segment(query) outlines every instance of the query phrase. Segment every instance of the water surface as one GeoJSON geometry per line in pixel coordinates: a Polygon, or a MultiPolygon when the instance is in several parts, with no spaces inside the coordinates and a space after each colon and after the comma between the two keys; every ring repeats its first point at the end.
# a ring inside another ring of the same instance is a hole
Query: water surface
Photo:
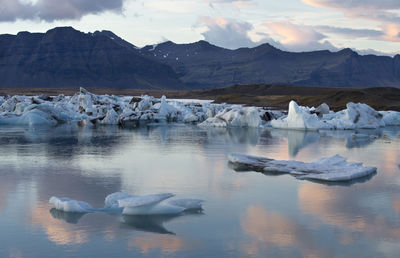
{"type": "Polygon", "coordinates": [[[0,127],[0,257],[225,257],[396,257],[400,252],[400,183],[400,128],[389,128],[359,132],[374,135],[378,138],[352,139],[350,131],[303,132],[299,131],[205,128],[186,125],[153,125],[134,128],[102,127],[98,128],[74,128],[68,127],[42,128],[0,127]],[[229,153],[240,153],[280,159],[293,159],[306,161],[337,154],[378,168],[376,176],[347,184],[325,184],[299,180],[289,175],[272,176],[254,172],[236,172],[230,168],[226,158],[229,153]],[[105,195],[121,190],[136,195],[166,192],[173,192],[180,198],[197,198],[205,200],[203,212],[173,217],[158,216],[148,217],[133,217],[114,214],[68,214],[51,209],[48,200],[53,195],[87,201],[95,207],[103,207],[105,195]]]}

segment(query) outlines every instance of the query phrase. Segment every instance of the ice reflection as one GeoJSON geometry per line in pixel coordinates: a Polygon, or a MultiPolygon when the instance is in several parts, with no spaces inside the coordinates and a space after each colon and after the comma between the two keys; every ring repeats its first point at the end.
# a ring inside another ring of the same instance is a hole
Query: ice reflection
{"type": "Polygon", "coordinates": [[[271,131],[271,135],[274,137],[279,138],[287,138],[289,154],[290,157],[295,157],[301,149],[306,147],[309,145],[318,141],[320,137],[319,133],[314,131],[292,130],[280,130],[276,129],[271,131]]]}
{"type": "MultiPolygon", "coordinates": [[[[164,227],[164,223],[168,222],[172,220],[180,218],[182,215],[176,214],[178,215],[135,215],[137,216],[129,215],[122,215],[122,223],[135,230],[139,231],[155,233],[162,234],[170,234],[175,235],[175,233],[168,230],[164,227]]],[[[200,215],[203,213],[195,212],[186,212],[184,216],[191,215],[200,215]]]]}

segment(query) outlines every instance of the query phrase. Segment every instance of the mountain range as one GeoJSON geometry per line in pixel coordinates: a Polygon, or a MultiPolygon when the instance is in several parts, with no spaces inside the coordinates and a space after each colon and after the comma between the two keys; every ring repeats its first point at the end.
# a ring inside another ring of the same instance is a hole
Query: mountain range
{"type": "Polygon", "coordinates": [[[400,87],[400,55],[393,56],[360,55],[350,49],[344,49],[337,52],[318,51],[294,53],[280,50],[268,44],[263,44],[253,48],[241,48],[234,50],[222,48],[203,41],[187,44],[177,44],[170,41],[155,45],[151,45],[139,48],[119,37],[110,31],[97,31],[93,33],[84,33],[69,27],[58,27],[43,33],[20,32],[16,35],[0,34],[0,87],[25,87],[62,88],[79,87],[155,89],[186,89],[215,88],[243,84],[260,84],[271,83],[315,86],[370,87],[385,86],[400,87]]]}

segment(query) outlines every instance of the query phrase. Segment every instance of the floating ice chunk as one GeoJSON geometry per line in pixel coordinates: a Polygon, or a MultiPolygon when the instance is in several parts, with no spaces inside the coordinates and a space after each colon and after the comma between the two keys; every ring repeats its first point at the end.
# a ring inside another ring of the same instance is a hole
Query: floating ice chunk
{"type": "Polygon", "coordinates": [[[125,198],[118,201],[119,207],[123,207],[123,214],[128,215],[143,215],[166,214],[178,214],[186,210],[195,209],[201,209],[202,200],[192,199],[180,199],[164,201],[174,196],[175,195],[168,193],[164,194],[157,194],[142,196],[137,196],[130,198],[125,198]]]}
{"type": "Polygon", "coordinates": [[[95,209],[87,203],[82,201],[72,200],[68,198],[60,198],[54,196],[50,198],[49,202],[55,209],[67,212],[86,213],[87,213],[95,211],[95,209]]]}
{"type": "Polygon", "coordinates": [[[119,207],[137,207],[142,206],[153,205],[158,203],[166,199],[170,198],[174,196],[174,194],[168,193],[164,193],[162,194],[154,194],[142,196],[137,196],[129,198],[126,198],[119,200],[118,199],[119,207]]]}
{"type": "Polygon", "coordinates": [[[115,125],[119,124],[119,116],[116,111],[112,108],[110,109],[109,109],[104,118],[101,122],[103,124],[111,125],[115,125]]]}
{"type": "Polygon", "coordinates": [[[323,115],[328,114],[330,113],[330,109],[328,105],[325,103],[323,103],[315,109],[315,113],[319,116],[317,117],[322,117],[323,115]]]}
{"type": "Polygon", "coordinates": [[[379,113],[383,116],[382,119],[386,126],[399,126],[400,124],[400,112],[394,111],[380,111],[379,113]]]}
{"type": "Polygon", "coordinates": [[[105,208],[120,208],[118,201],[123,199],[135,197],[133,195],[126,193],[120,192],[116,192],[111,194],[107,196],[106,195],[105,202],[105,208]]]}
{"type": "Polygon", "coordinates": [[[340,111],[336,113],[331,116],[324,116],[324,118],[332,118],[327,122],[333,125],[335,129],[372,129],[382,127],[386,125],[382,119],[382,115],[374,109],[369,106],[365,104],[359,103],[353,103],[351,102],[346,105],[347,109],[340,111]]]}
{"type": "Polygon", "coordinates": [[[52,204],[55,209],[67,212],[80,212],[84,213],[89,212],[114,212],[117,210],[122,211],[122,214],[127,215],[143,215],[178,214],[186,210],[201,209],[203,201],[196,199],[179,199],[164,201],[174,196],[174,194],[169,193],[145,195],[146,196],[135,196],[130,194],[119,192],[108,195],[105,199],[105,204],[104,208],[98,209],[94,208],[87,203],[82,201],[73,200],[66,198],[51,197],[48,203],[52,204]]]}
{"type": "Polygon", "coordinates": [[[203,200],[195,199],[173,199],[168,201],[168,204],[184,208],[186,210],[201,209],[202,207],[203,200]]]}
{"type": "Polygon", "coordinates": [[[364,167],[361,163],[347,162],[347,159],[341,156],[337,155],[331,157],[323,158],[317,160],[309,163],[298,161],[294,161],[276,160],[239,154],[231,154],[228,158],[230,163],[233,164],[236,169],[245,169],[263,172],[288,173],[300,179],[312,179],[326,181],[346,181],[370,175],[376,172],[376,167],[364,167]]]}
{"type": "Polygon", "coordinates": [[[307,130],[330,129],[332,128],[332,126],[320,120],[316,114],[310,114],[307,110],[307,108],[302,107],[298,106],[296,102],[292,100],[289,104],[289,109],[287,117],[271,121],[271,126],[275,128],[290,129],[307,130]]]}
{"type": "Polygon", "coordinates": [[[260,116],[259,111],[256,107],[250,107],[235,106],[229,107],[224,109],[220,111],[213,117],[209,118],[199,125],[202,126],[226,127],[259,127],[261,124],[261,120],[260,116]]]}

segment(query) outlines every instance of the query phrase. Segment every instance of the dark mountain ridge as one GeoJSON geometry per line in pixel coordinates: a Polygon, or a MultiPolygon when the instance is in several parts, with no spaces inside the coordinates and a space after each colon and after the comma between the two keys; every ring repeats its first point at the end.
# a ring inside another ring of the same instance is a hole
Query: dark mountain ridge
{"type": "Polygon", "coordinates": [[[59,27],[43,33],[37,33],[21,32],[16,35],[0,35],[0,87],[77,87],[81,86],[88,87],[133,88],[171,88],[180,89],[184,86],[179,79],[176,73],[167,65],[153,61],[141,55],[136,51],[130,50],[119,41],[114,41],[108,36],[80,32],[70,27],[59,27]]]}
{"type": "Polygon", "coordinates": [[[327,50],[307,52],[289,52],[280,50],[266,43],[254,48],[242,48],[231,50],[214,46],[203,40],[192,44],[176,44],[172,42],[167,42],[153,46],[147,46],[141,49],[142,54],[160,62],[170,65],[180,76],[183,82],[191,87],[205,87],[214,88],[237,84],[251,84],[274,83],[317,86],[362,87],[387,86],[400,87],[400,54],[394,57],[369,55],[362,56],[347,48],[334,53],[327,50]]]}
{"type": "Polygon", "coordinates": [[[203,41],[187,44],[177,44],[170,41],[140,48],[122,39],[110,31],[97,31],[93,33],[82,33],[70,27],[58,27],[43,33],[20,32],[16,35],[0,34],[0,87],[24,87],[61,88],[76,87],[162,89],[184,89],[217,88],[240,84],[284,84],[318,86],[361,87],[379,87],[383,86],[400,87],[400,54],[394,57],[369,55],[360,55],[350,49],[333,52],[327,50],[295,53],[280,50],[267,43],[253,48],[241,48],[234,50],[222,48],[203,41]]]}

